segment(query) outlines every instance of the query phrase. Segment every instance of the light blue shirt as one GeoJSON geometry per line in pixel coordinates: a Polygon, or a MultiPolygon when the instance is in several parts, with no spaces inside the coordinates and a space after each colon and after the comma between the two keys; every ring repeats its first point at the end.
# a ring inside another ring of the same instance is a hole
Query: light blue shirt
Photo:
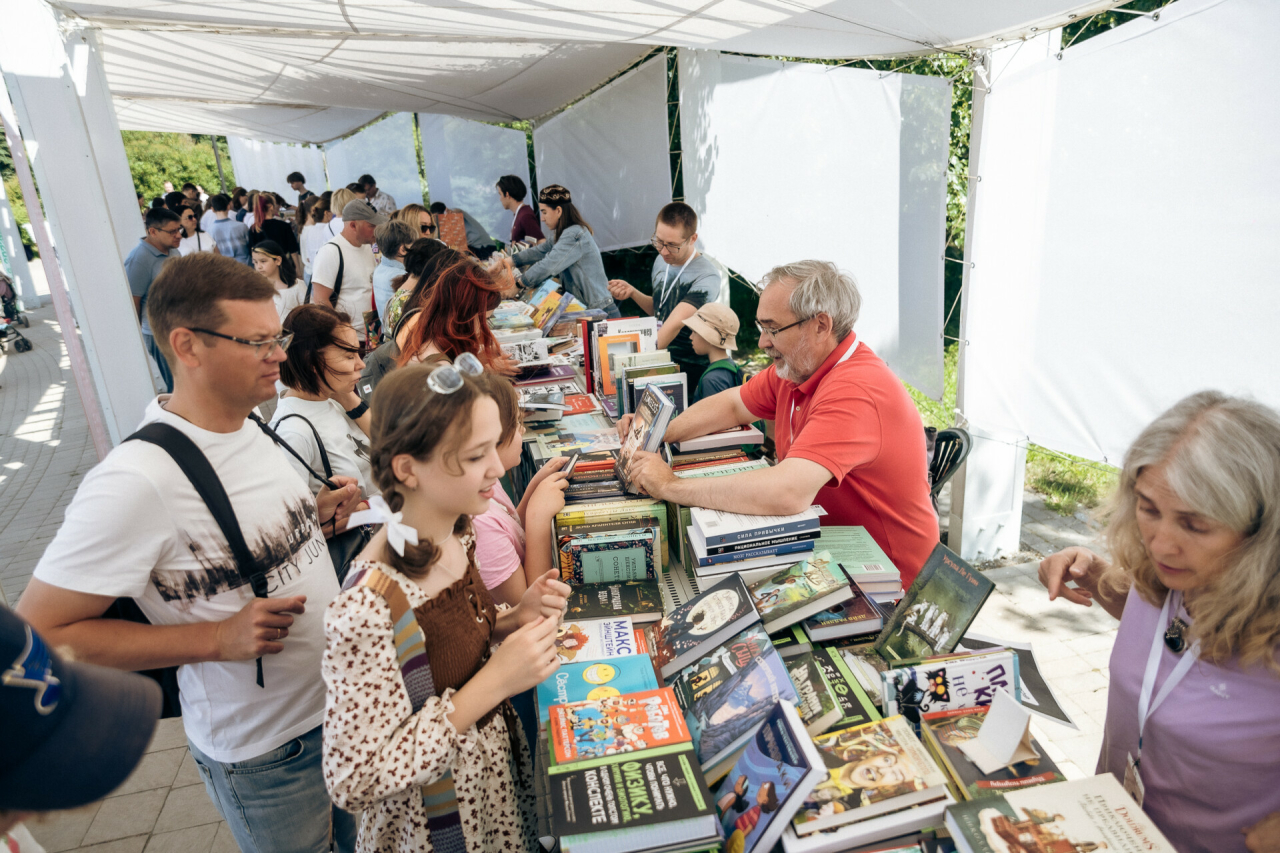
{"type": "Polygon", "coordinates": [[[145,238],[140,238],[139,243],[130,253],[123,263],[132,296],[141,298],[141,333],[148,335],[152,334],[146,311],[146,302],[150,286],[166,261],[171,257],[170,252],[162,252],[147,242],[145,238]]]}
{"type": "Polygon", "coordinates": [[[387,307],[396,290],[391,280],[405,274],[406,269],[401,261],[383,256],[380,263],[375,267],[372,277],[373,296],[377,313],[385,328],[387,307]]]}
{"type": "Polygon", "coordinates": [[[580,225],[570,225],[557,239],[554,231],[548,230],[545,242],[515,254],[512,259],[514,263],[522,268],[524,281],[527,286],[535,286],[556,275],[564,287],[589,309],[601,308],[613,316],[617,316],[617,308],[607,288],[608,279],[604,269],[600,251],[591,233],[580,225]]]}
{"type": "Polygon", "coordinates": [[[226,257],[230,257],[247,265],[253,266],[249,249],[249,229],[241,222],[229,218],[227,219],[215,219],[212,226],[208,229],[218,247],[219,253],[226,257]]]}

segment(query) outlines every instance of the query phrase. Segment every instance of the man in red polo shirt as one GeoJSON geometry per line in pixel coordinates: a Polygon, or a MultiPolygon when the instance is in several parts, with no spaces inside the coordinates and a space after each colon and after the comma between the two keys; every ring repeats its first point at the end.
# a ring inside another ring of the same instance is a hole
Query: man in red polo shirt
{"type": "MultiPolygon", "coordinates": [[[[774,420],[778,465],[768,468],[715,478],[678,479],[656,454],[637,454],[628,475],[652,496],[682,504],[750,514],[783,515],[798,513],[815,503],[825,508],[824,524],[864,526],[901,571],[904,588],[912,582],[939,539],[938,522],[930,501],[924,429],[919,414],[898,378],[853,332],[861,301],[854,279],[830,263],[808,260],[776,267],[767,274],[756,314],[761,346],[775,363],[745,384],[700,401],[670,423],[665,439],[676,442],[765,418],[774,420]]],[[[618,425],[625,431],[629,417],[618,425]]]]}

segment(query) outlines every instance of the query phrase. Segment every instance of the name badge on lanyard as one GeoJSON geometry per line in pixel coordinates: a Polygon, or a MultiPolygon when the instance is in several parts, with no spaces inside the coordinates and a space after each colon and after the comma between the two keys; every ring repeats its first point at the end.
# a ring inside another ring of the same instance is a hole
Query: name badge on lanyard
{"type": "Polygon", "coordinates": [[[1185,677],[1200,655],[1200,644],[1197,639],[1183,656],[1168,677],[1153,701],[1152,696],[1164,645],[1165,629],[1171,610],[1175,613],[1182,600],[1181,592],[1171,592],[1166,595],[1149,655],[1139,698],[1138,719],[1138,740],[1137,755],[1128,754],[1124,776],[1124,788],[1141,808],[1145,794],[1145,786],[1141,777],[1141,757],[1146,723],[1173,690],[1185,677]]]}

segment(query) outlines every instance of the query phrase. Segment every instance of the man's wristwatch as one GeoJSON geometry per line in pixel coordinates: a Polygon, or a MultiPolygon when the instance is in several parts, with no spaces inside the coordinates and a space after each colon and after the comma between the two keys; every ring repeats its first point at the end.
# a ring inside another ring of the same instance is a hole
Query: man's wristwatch
{"type": "Polygon", "coordinates": [[[365,401],[361,401],[355,408],[346,411],[346,415],[353,420],[357,419],[369,410],[369,404],[365,401]]]}

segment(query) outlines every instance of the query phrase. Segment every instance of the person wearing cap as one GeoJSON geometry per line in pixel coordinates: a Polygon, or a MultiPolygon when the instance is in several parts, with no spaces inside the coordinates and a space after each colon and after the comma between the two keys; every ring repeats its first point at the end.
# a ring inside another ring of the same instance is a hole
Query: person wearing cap
{"type": "MultiPolygon", "coordinates": [[[[863,526],[901,572],[904,587],[908,587],[938,543],[938,521],[930,499],[924,428],[919,414],[905,388],[880,357],[860,341],[854,330],[862,301],[854,278],[827,261],[806,260],[775,267],[764,278],[756,319],[761,347],[774,363],[745,384],[700,400],[670,422],[664,440],[677,442],[765,419],[774,419],[778,465],[724,477],[679,479],[656,453],[635,453],[628,476],[650,495],[682,505],[758,515],[793,515],[816,503],[826,510],[823,524],[863,526]]],[[[622,435],[630,425],[631,415],[618,423],[622,435]]]]}
{"type": "MultiPolygon", "coordinates": [[[[290,456],[250,418],[256,406],[274,397],[289,337],[282,334],[271,286],[261,275],[226,257],[198,252],[169,262],[153,284],[147,308],[152,327],[174,370],[174,392],[149,403],[143,423],[181,434],[206,459],[228,502],[249,555],[238,559],[205,499],[166,450],[145,440],[124,440],[86,474],[19,602],[18,613],[56,647],[68,646],[80,661],[138,671],[176,666],[182,721],[191,752],[212,800],[244,853],[326,853],[336,837],[340,851],[354,848],[354,819],[334,811],[324,784],[320,757],[325,700],[321,669],[324,609],[340,592],[325,533],[341,529],[361,495],[355,478],[335,474],[318,495],[294,473],[290,456]],[[115,599],[132,597],[150,625],[103,616],[115,599]]],[[[102,726],[104,740],[118,734],[102,726]]]]}
{"type": "Polygon", "coordinates": [[[11,850],[4,837],[17,838],[16,824],[34,814],[80,807],[110,795],[132,772],[145,754],[161,711],[161,692],[156,682],[140,675],[63,660],[29,624],[0,604],[0,770],[0,849],[11,850]]]}
{"type": "Polygon", "coordinates": [[[620,318],[620,312],[610,293],[600,251],[595,241],[591,227],[574,206],[569,190],[558,184],[551,184],[539,192],[539,209],[547,234],[546,241],[512,255],[512,261],[523,270],[525,286],[535,287],[553,276],[558,277],[563,287],[589,309],[602,309],[608,318],[620,318]]]}
{"type": "Polygon", "coordinates": [[[703,371],[692,396],[693,403],[742,384],[742,372],[730,354],[736,349],[736,336],[739,326],[738,317],[726,306],[714,302],[703,306],[684,322],[685,329],[690,332],[690,340],[693,351],[707,359],[709,363],[703,371]]]}
{"type": "Polygon", "coordinates": [[[330,306],[350,317],[360,339],[364,337],[364,312],[373,310],[373,279],[376,263],[371,246],[375,240],[375,229],[388,221],[388,217],[378,212],[365,199],[355,198],[342,207],[342,229],[337,235],[319,248],[313,261],[311,302],[330,306]]]}
{"type": "Polygon", "coordinates": [[[657,348],[668,350],[672,359],[686,375],[689,388],[695,388],[708,363],[708,358],[695,352],[683,323],[705,304],[715,302],[727,303],[727,277],[715,261],[697,250],[698,214],[684,202],[672,202],[661,209],[655,221],[655,233],[650,242],[659,251],[651,272],[651,294],[645,294],[622,279],[608,281],[609,291],[619,302],[630,298],[645,312],[658,318],[661,325],[657,337],[657,348]]]}

